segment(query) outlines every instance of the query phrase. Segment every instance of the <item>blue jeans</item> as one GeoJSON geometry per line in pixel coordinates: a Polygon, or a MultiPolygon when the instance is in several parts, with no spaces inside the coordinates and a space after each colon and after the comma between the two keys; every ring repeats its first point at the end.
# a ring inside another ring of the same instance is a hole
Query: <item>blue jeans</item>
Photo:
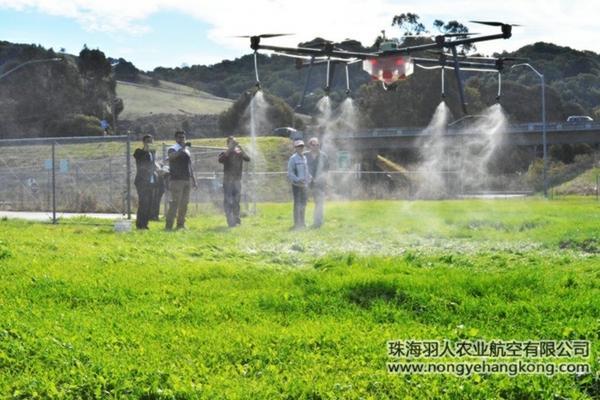
{"type": "Polygon", "coordinates": [[[305,212],[307,201],[307,191],[306,187],[292,185],[292,189],[294,204],[294,227],[305,227],[305,212]]]}

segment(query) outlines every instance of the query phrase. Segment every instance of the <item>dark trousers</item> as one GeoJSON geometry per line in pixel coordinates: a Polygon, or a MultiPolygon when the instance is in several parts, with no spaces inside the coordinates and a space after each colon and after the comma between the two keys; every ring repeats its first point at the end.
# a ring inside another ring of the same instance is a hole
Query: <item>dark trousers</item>
{"type": "Polygon", "coordinates": [[[157,183],[154,187],[152,193],[152,203],[150,215],[150,220],[159,220],[160,206],[161,200],[163,195],[165,191],[165,184],[163,178],[159,178],[157,183]]]}
{"type": "Polygon", "coordinates": [[[292,185],[292,189],[294,205],[294,227],[298,228],[305,227],[305,212],[307,201],[307,191],[306,187],[292,185]]]}
{"type": "Polygon", "coordinates": [[[153,195],[154,185],[148,184],[137,184],[136,188],[138,196],[138,206],[136,220],[136,227],[139,229],[144,229],[148,228],[148,223],[152,209],[152,199],[153,195]]]}
{"type": "Polygon", "coordinates": [[[175,218],[177,215],[177,227],[182,229],[185,225],[185,219],[190,196],[191,185],[190,180],[170,180],[169,187],[171,198],[166,217],[166,229],[172,229],[175,218]]]}
{"type": "Polygon", "coordinates": [[[240,214],[241,185],[241,180],[226,180],[223,182],[224,200],[224,209],[227,220],[228,226],[233,227],[241,223],[240,214]]]}

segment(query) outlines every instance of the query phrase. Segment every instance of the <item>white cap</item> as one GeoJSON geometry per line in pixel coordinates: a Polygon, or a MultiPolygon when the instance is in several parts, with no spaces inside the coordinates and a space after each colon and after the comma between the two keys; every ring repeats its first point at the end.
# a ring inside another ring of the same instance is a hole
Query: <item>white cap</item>
{"type": "Polygon", "coordinates": [[[302,140],[296,140],[293,142],[294,146],[295,147],[304,146],[304,141],[302,140]]]}

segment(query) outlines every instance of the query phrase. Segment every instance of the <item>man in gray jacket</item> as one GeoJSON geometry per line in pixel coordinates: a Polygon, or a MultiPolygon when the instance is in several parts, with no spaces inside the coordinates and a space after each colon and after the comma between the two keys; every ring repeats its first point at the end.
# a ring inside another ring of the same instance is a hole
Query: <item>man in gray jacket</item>
{"type": "Polygon", "coordinates": [[[288,178],[292,185],[293,198],[294,202],[294,225],[293,229],[301,229],[305,228],[305,212],[307,201],[307,190],[308,186],[311,181],[311,176],[308,167],[306,158],[303,153],[304,151],[304,142],[301,140],[295,140],[294,143],[295,152],[290,158],[288,162],[288,178]]]}

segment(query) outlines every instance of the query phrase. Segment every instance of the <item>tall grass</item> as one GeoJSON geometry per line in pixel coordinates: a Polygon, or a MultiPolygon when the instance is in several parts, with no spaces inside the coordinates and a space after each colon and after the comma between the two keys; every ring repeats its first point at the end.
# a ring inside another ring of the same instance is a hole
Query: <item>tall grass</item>
{"type": "Polygon", "coordinates": [[[241,228],[227,230],[224,217],[203,211],[191,218],[188,231],[164,232],[161,223],[152,223],[149,231],[115,234],[109,221],[92,225],[89,220],[67,221],[56,226],[14,221],[0,221],[0,398],[133,398],[162,399],[207,398],[367,399],[596,398],[600,395],[598,375],[572,376],[496,375],[461,378],[444,375],[395,376],[385,372],[387,339],[457,340],[583,339],[592,341],[594,356],[589,361],[597,372],[600,328],[599,204],[587,199],[571,199],[551,202],[540,200],[394,202],[355,202],[328,204],[325,228],[292,233],[290,204],[260,205],[258,214],[244,219],[241,228]]]}

